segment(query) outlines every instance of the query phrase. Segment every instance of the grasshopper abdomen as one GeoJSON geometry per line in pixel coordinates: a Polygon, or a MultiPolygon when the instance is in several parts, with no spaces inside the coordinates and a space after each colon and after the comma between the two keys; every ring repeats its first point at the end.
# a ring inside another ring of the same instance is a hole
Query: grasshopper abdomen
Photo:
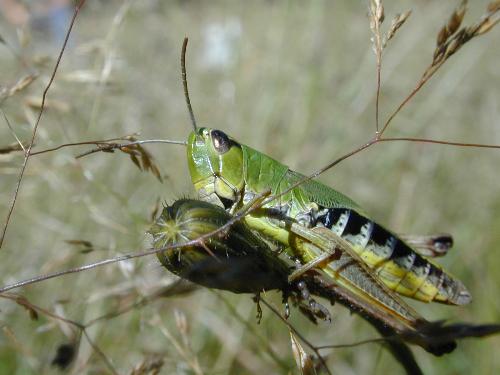
{"type": "Polygon", "coordinates": [[[419,254],[410,246],[397,236],[370,219],[349,208],[330,208],[321,210],[322,214],[317,216],[317,224],[330,229],[337,235],[343,238],[351,244],[353,248],[369,267],[373,269],[383,282],[391,289],[403,295],[427,302],[435,301],[450,304],[462,305],[470,302],[471,297],[463,284],[445,272],[438,266],[419,254]]]}

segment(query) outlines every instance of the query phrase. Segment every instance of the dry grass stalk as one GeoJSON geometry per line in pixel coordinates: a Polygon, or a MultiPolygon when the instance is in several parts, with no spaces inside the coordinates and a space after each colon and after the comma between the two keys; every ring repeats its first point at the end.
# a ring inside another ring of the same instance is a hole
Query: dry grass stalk
{"type": "Polygon", "coordinates": [[[9,153],[15,151],[23,151],[26,157],[26,148],[29,147],[29,142],[24,141],[24,142],[20,140],[12,126],[8,118],[3,109],[0,108],[1,112],[9,130],[16,141],[16,143],[9,145],[2,149],[0,149],[0,154],[5,153],[3,154],[9,153]]]}
{"type": "Polygon", "coordinates": [[[12,96],[28,87],[38,76],[37,74],[33,73],[34,74],[29,74],[20,78],[14,85],[7,87],[0,87],[0,104],[6,99],[12,96]]]}
{"type": "Polygon", "coordinates": [[[150,219],[152,221],[153,221],[157,218],[160,211],[161,205],[162,207],[160,198],[157,198],[156,201],[151,210],[150,219]]]}
{"type": "Polygon", "coordinates": [[[95,250],[95,248],[92,242],[86,240],[72,239],[70,240],[65,240],[64,242],[75,247],[79,249],[79,251],[83,254],[89,253],[95,250]]]}
{"type": "Polygon", "coordinates": [[[379,99],[380,95],[381,75],[382,49],[382,40],[381,36],[380,27],[383,22],[385,17],[384,13],[384,9],[381,0],[370,0],[369,6],[370,16],[370,28],[373,35],[371,39],[373,46],[373,50],[376,56],[377,77],[376,100],[375,112],[376,124],[376,128],[377,134],[379,129],[379,99]]]}
{"type": "Polygon", "coordinates": [[[31,320],[37,320],[39,319],[39,315],[38,313],[31,303],[24,297],[20,295],[12,295],[16,297],[12,300],[16,303],[26,309],[28,313],[31,320]]]}
{"type": "Polygon", "coordinates": [[[7,299],[12,301],[20,305],[29,311],[30,317],[38,319],[39,313],[49,319],[52,319],[58,322],[64,323],[72,327],[70,328],[76,332],[78,332],[74,335],[76,338],[74,344],[76,352],[80,344],[80,337],[84,336],[94,352],[98,355],[106,366],[110,373],[116,375],[118,374],[111,363],[111,362],[103,352],[93,341],[88,334],[87,329],[90,325],[90,324],[85,325],[76,321],[71,320],[43,308],[32,303],[25,297],[14,293],[1,293],[0,298],[7,299]]]}
{"type": "MultiPolygon", "coordinates": [[[[458,8],[451,15],[447,24],[442,27],[438,33],[437,40],[437,44],[431,64],[425,70],[416,86],[389,117],[382,129],[376,136],[375,143],[382,140],[382,136],[394,118],[401,110],[416,94],[428,81],[445,62],[469,41],[475,37],[483,35],[492,29],[500,20],[500,0],[496,0],[488,4],[487,11],[476,24],[459,29],[466,11],[466,1],[462,1],[458,8]]],[[[499,146],[493,145],[481,145],[473,144],[472,147],[485,147],[496,148],[499,146]]],[[[453,144],[453,142],[442,142],[446,144],[453,144]]],[[[468,144],[458,144],[464,146],[468,144]]],[[[359,152],[357,149],[355,153],[359,152]]]]}
{"type": "MultiPolygon", "coordinates": [[[[64,101],[55,99],[47,99],[44,104],[44,110],[51,109],[55,110],[62,113],[68,113],[71,109],[71,105],[64,101]]],[[[30,108],[37,110],[40,110],[42,105],[42,101],[40,97],[34,96],[28,96],[24,98],[24,104],[30,108]]]]}
{"type": "Polygon", "coordinates": [[[15,139],[16,143],[5,147],[5,148],[0,149],[0,154],[4,153],[9,153],[15,151],[20,151],[22,150],[25,154],[26,156],[26,148],[29,147],[29,142],[24,141],[24,142],[19,139],[8,118],[4,111],[0,108],[1,111],[8,128],[11,133],[15,139]]]}
{"type": "Polygon", "coordinates": [[[18,339],[14,332],[8,325],[4,325],[2,328],[2,332],[5,337],[7,342],[15,348],[17,352],[21,353],[23,357],[31,357],[33,356],[29,349],[18,339]]]}
{"type": "MultiPolygon", "coordinates": [[[[77,356],[82,335],[86,338],[92,349],[101,359],[106,366],[109,372],[113,374],[118,374],[105,354],[92,340],[88,335],[87,329],[99,322],[106,321],[117,317],[148,304],[156,300],[160,297],[165,297],[188,293],[199,287],[189,283],[187,286],[185,282],[174,282],[174,283],[164,286],[141,298],[117,310],[102,315],[89,321],[84,324],[64,317],[32,303],[25,297],[21,295],[13,293],[4,293],[0,294],[0,298],[8,299],[21,306],[28,312],[30,319],[35,320],[40,319],[40,315],[57,322],[67,324],[71,329],[73,338],[70,344],[66,343],[59,346],[55,357],[51,364],[62,369],[68,367],[77,356]],[[72,347],[71,359],[64,355],[68,353],[69,346],[72,347]],[[59,351],[64,348],[64,352],[59,351]]],[[[163,360],[158,356],[154,355],[147,358],[130,373],[135,375],[142,374],[157,374],[163,365],[163,360]]],[[[180,314],[176,314],[176,320],[177,326],[183,337],[189,333],[189,329],[186,319],[180,314]]],[[[133,293],[136,300],[137,292],[134,287],[133,293]]],[[[88,242],[76,240],[66,242],[88,242]]],[[[22,352],[25,350],[21,347],[17,348],[22,352]]],[[[184,344],[190,340],[183,339],[184,344]]],[[[120,299],[128,297],[120,295],[120,299]]]]}
{"type": "Polygon", "coordinates": [[[305,336],[298,331],[292,324],[288,322],[274,306],[268,302],[264,298],[260,298],[260,302],[264,305],[279,319],[286,325],[291,333],[299,340],[312,350],[316,356],[318,363],[318,368],[322,367],[327,374],[332,375],[332,373],[326,363],[326,361],[323,357],[320,352],[321,347],[314,345],[309,341],[307,340],[305,336]]]}
{"type": "MultiPolygon", "coordinates": [[[[159,330],[169,341],[193,372],[194,374],[199,375],[203,375],[204,373],[195,354],[191,348],[189,337],[186,336],[187,328],[181,328],[178,326],[179,331],[182,337],[182,343],[177,340],[170,332],[161,320],[161,319],[157,313],[150,322],[150,324],[159,329],[159,330]]],[[[184,322],[187,324],[187,321],[184,322]]]]}
{"type": "Polygon", "coordinates": [[[20,143],[21,142],[17,142],[1,147],[0,148],[0,154],[8,154],[13,152],[24,151],[28,144],[28,142],[24,142],[20,143]]]}
{"type": "Polygon", "coordinates": [[[376,57],[376,73],[377,77],[376,82],[376,95],[375,112],[376,134],[379,134],[379,107],[381,83],[381,75],[382,53],[388,42],[390,40],[394,37],[396,33],[403,25],[411,14],[411,10],[402,14],[398,14],[392,21],[391,25],[388,31],[382,37],[381,30],[381,26],[385,18],[384,8],[381,0],[370,0],[369,7],[369,12],[370,28],[373,34],[371,39],[372,47],[376,57]]]}
{"type": "Polygon", "coordinates": [[[150,355],[141,361],[130,373],[130,375],[155,375],[159,374],[165,362],[164,361],[161,356],[157,355],[150,355]]]}
{"type": "MultiPolygon", "coordinates": [[[[62,148],[92,144],[98,147],[76,156],[77,159],[97,152],[103,152],[112,153],[117,149],[124,153],[128,154],[132,162],[142,171],[149,171],[161,182],[163,182],[160,171],[151,153],[142,146],[141,143],[153,143],[157,140],[138,141],[134,134],[121,137],[104,140],[80,142],[63,144],[53,148],[34,152],[30,152],[30,156],[56,151],[62,148]],[[130,142],[128,143],[116,143],[121,140],[130,142]]],[[[9,123],[7,118],[5,118],[9,127],[18,142],[0,148],[0,154],[7,154],[13,152],[22,151],[26,152],[27,147],[31,144],[28,142],[21,142],[14,133],[9,123]]],[[[185,144],[182,142],[172,141],[178,144],[185,144]]],[[[48,107],[46,101],[44,109],[48,107]]],[[[164,143],[165,139],[160,141],[164,143]]]]}
{"type": "MultiPolygon", "coordinates": [[[[43,112],[48,92],[50,89],[54,80],[63,55],[67,45],[73,26],[81,8],[82,8],[86,0],[80,0],[75,7],[68,29],[65,35],[64,41],[60,51],[50,78],[42,94],[42,103],[32,131],[31,139],[25,153],[24,159],[15,188],[2,231],[0,238],[0,248],[1,250],[7,231],[12,213],[13,213],[21,185],[24,174],[27,167],[31,151],[36,139],[38,129],[43,112]]],[[[27,86],[27,85],[24,81],[18,86],[23,88],[27,86]]]]}
{"type": "Polygon", "coordinates": [[[128,154],[132,162],[142,171],[149,171],[161,182],[163,182],[159,169],[151,153],[144,148],[141,144],[150,142],[153,143],[156,141],[139,141],[133,136],[123,136],[125,137],[116,138],[112,140],[104,141],[98,141],[84,142],[69,144],[65,144],[52,149],[40,151],[39,153],[54,151],[66,146],[74,146],[86,144],[95,144],[97,148],[92,149],[76,156],[77,159],[84,157],[97,152],[102,152],[113,153],[117,149],[122,152],[128,154]],[[114,142],[116,140],[125,140],[131,143],[124,143],[126,144],[114,142]]]}

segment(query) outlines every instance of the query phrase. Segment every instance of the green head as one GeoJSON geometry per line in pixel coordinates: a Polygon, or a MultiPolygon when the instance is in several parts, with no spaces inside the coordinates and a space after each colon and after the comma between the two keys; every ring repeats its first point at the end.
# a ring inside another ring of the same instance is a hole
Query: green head
{"type": "Polygon", "coordinates": [[[243,154],[241,145],[219,130],[205,128],[201,128],[191,132],[188,138],[187,153],[189,169],[193,184],[201,199],[227,208],[241,199],[241,194],[244,187],[244,177],[243,154]]]}

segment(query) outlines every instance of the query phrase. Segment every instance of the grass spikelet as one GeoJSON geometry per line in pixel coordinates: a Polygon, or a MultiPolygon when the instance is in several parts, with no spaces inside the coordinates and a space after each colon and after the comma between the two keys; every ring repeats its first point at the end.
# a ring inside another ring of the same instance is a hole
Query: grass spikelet
{"type": "Polygon", "coordinates": [[[463,0],[456,10],[452,13],[447,23],[442,27],[437,36],[437,48],[438,48],[445,44],[448,39],[452,35],[457,31],[461,24],[467,9],[467,0],[463,0]]]}
{"type": "MultiPolygon", "coordinates": [[[[162,178],[159,169],[154,160],[152,154],[139,144],[133,144],[120,147],[118,149],[123,152],[129,155],[132,162],[142,171],[149,171],[162,183],[162,178]]],[[[136,140],[133,138],[128,139],[132,142],[136,140]]]]}
{"type": "Polygon", "coordinates": [[[371,0],[369,7],[370,28],[373,34],[372,41],[374,53],[378,56],[381,52],[382,46],[381,42],[380,27],[383,22],[385,18],[384,9],[381,0],[371,0]]]}
{"type": "Polygon", "coordinates": [[[316,375],[317,373],[314,365],[314,361],[312,356],[307,353],[294,333],[290,330],[290,337],[292,350],[294,358],[301,375],[316,375]]]}
{"type": "Polygon", "coordinates": [[[435,50],[432,63],[427,74],[431,73],[433,67],[437,67],[441,65],[450,57],[454,54],[470,40],[475,37],[483,35],[489,31],[497,24],[500,19],[498,15],[500,8],[500,1],[493,2],[488,5],[486,14],[474,25],[467,27],[463,27],[457,31],[461,24],[466,10],[466,1],[463,1],[457,10],[454,11],[447,24],[439,31],[437,39],[437,46],[435,50]]]}
{"type": "Polygon", "coordinates": [[[382,49],[384,49],[389,41],[394,37],[397,32],[404,24],[412,13],[410,9],[409,11],[403,12],[405,13],[398,14],[392,19],[390,28],[389,29],[385,34],[382,40],[382,49]]]}

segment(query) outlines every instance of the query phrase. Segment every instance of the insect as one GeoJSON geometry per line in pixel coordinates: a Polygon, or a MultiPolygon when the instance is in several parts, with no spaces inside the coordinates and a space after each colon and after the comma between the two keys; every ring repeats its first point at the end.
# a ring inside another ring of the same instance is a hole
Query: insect
{"type": "MultiPolygon", "coordinates": [[[[364,311],[373,311],[375,316],[381,320],[396,318],[389,324],[402,334],[407,329],[419,332],[422,327],[433,326],[393,293],[392,291],[427,302],[433,301],[460,305],[470,302],[470,295],[461,282],[453,278],[410,247],[403,240],[366,217],[352,200],[318,182],[311,181],[295,186],[299,182],[306,178],[273,159],[237,142],[221,131],[203,128],[191,133],[188,140],[188,162],[193,182],[200,198],[234,212],[252,203],[255,198],[268,190],[278,198],[244,216],[244,222],[256,232],[281,244],[289,255],[296,258],[303,266],[289,280],[312,268],[320,269],[353,295],[353,299],[362,304],[364,311]]],[[[425,334],[421,345],[431,352],[439,355],[453,350],[455,346],[452,341],[441,342],[435,347],[427,345],[425,334]]],[[[487,334],[495,333],[500,327],[494,325],[486,329],[487,334]]],[[[433,331],[427,327],[425,331],[433,331]]]]}
{"type": "MultiPolygon", "coordinates": [[[[338,273],[333,282],[318,272],[305,272],[290,282],[290,274],[294,268],[289,259],[275,252],[243,223],[236,220],[222,208],[207,202],[188,199],[181,199],[166,207],[149,231],[153,236],[154,247],[162,251],[157,254],[159,260],[169,270],[177,275],[207,287],[220,289],[238,293],[254,293],[258,302],[260,292],[274,289],[282,292],[286,308],[286,316],[289,315],[287,301],[289,297],[304,315],[316,324],[318,318],[329,321],[329,312],[312,298],[311,294],[324,298],[332,303],[339,302],[358,314],[372,325],[384,336],[388,337],[388,345],[395,357],[409,373],[414,373],[418,366],[411,352],[404,341],[416,344],[436,355],[442,355],[456,349],[455,339],[474,336],[479,337],[496,333],[500,327],[495,325],[445,325],[441,322],[434,323],[427,321],[384,287],[363,267],[361,262],[350,257],[349,251],[341,251],[346,247],[328,230],[316,237],[317,231],[306,231],[291,227],[292,232],[303,233],[304,240],[300,248],[305,251],[310,251],[321,258],[326,249],[338,247],[342,254],[335,260],[329,260],[329,267],[338,273]],[[168,248],[167,245],[177,245],[185,243],[184,247],[168,248]]],[[[257,303],[259,321],[262,316],[262,311],[257,303]]]]}
{"type": "MultiPolygon", "coordinates": [[[[269,219],[273,219],[273,224],[276,224],[278,227],[280,223],[279,216],[277,215],[273,216],[269,215],[269,219]]],[[[326,250],[320,250],[322,251],[326,253],[326,250]]],[[[236,135],[236,132],[235,133],[236,135]]]]}
{"type": "MultiPolygon", "coordinates": [[[[227,290],[237,293],[259,293],[263,291],[276,289],[283,291],[285,295],[291,290],[296,291],[301,288],[296,288],[294,284],[309,277],[299,276],[290,281],[289,277],[294,265],[271,250],[269,245],[256,235],[244,223],[236,222],[220,234],[201,240],[196,244],[164,251],[157,254],[159,261],[168,269],[177,275],[207,287],[227,290]]],[[[164,208],[162,213],[150,230],[155,248],[160,249],[168,245],[184,243],[205,237],[229,223],[232,216],[221,208],[207,202],[187,199],[181,199],[164,208]]],[[[336,278],[353,282],[356,290],[361,289],[374,305],[379,301],[386,304],[389,311],[393,311],[406,321],[408,328],[413,328],[412,324],[424,321],[412,309],[401,303],[389,293],[356,261],[352,261],[349,254],[331,262],[339,274],[336,278]]],[[[321,243],[318,239],[305,234],[310,242],[302,244],[301,248],[307,248],[319,255],[333,245],[321,243]]]]}
{"type": "MultiPolygon", "coordinates": [[[[351,262],[347,254],[333,262],[342,278],[347,272],[365,285],[365,292],[374,299],[361,298],[347,288],[332,284],[316,272],[304,274],[301,278],[290,283],[288,278],[293,268],[288,258],[280,256],[275,252],[243,223],[237,222],[231,223],[232,216],[221,208],[207,202],[188,199],[181,199],[166,207],[150,230],[155,248],[161,249],[174,244],[191,243],[182,248],[168,249],[157,254],[160,261],[167,269],[179,276],[208,287],[231,291],[237,293],[259,293],[263,291],[276,289],[282,291],[285,302],[290,296],[303,313],[315,323],[317,318],[324,319],[329,316],[328,311],[311,298],[310,292],[331,302],[340,302],[372,324],[382,335],[392,337],[387,343],[393,350],[395,356],[407,370],[417,365],[402,339],[418,344],[433,353],[439,355],[454,349],[455,345],[453,339],[457,337],[449,327],[443,332],[441,323],[429,323],[413,312],[405,311],[406,306],[398,306],[398,300],[380,288],[376,280],[371,278],[369,273],[365,273],[359,262],[351,262]],[[384,313],[376,304],[377,300],[388,302],[392,308],[387,310],[400,314],[405,317],[393,319],[393,314],[384,313]],[[213,235],[216,230],[226,226],[220,235],[213,235]],[[192,240],[199,241],[192,245],[192,240]]],[[[322,251],[310,242],[310,248],[316,248],[316,252],[322,251]]],[[[462,333],[473,328],[462,326],[462,333]]],[[[262,313],[259,308],[259,318],[262,313]]]]}
{"type": "MultiPolygon", "coordinates": [[[[197,128],[190,102],[185,69],[185,55],[187,42],[185,38],[182,53],[182,64],[184,91],[194,130],[187,138],[187,159],[192,182],[201,200],[226,210],[231,214],[245,210],[259,202],[258,208],[243,216],[244,223],[263,237],[280,244],[288,255],[303,265],[287,279],[291,282],[312,269],[320,269],[350,294],[350,302],[372,317],[387,324],[402,335],[406,330],[421,333],[433,326],[393,293],[399,293],[426,302],[432,301],[460,305],[470,302],[470,295],[463,284],[432,263],[400,238],[368,218],[353,200],[317,181],[308,181],[305,177],[266,155],[236,141],[218,129],[197,128]],[[267,194],[273,197],[267,202],[262,200],[267,194]]],[[[195,272],[189,271],[189,277],[205,285],[239,292],[251,290],[245,288],[269,289],[268,285],[259,285],[260,274],[267,272],[256,272],[257,283],[251,282],[245,287],[232,285],[249,279],[227,271],[211,273],[211,277],[205,277],[203,266],[195,272]],[[229,283],[219,281],[227,272],[231,275],[229,283]]],[[[167,237],[172,244],[185,229],[170,231],[172,219],[178,220],[180,202],[176,202],[172,207],[168,207],[154,228],[155,237],[157,246],[167,237]]],[[[181,251],[161,255],[160,260],[167,268],[185,273],[186,265],[207,257],[201,252],[188,247],[186,259],[183,264],[181,251]]],[[[433,241],[423,241],[425,255],[441,255],[452,245],[452,238],[438,235],[433,241]]],[[[433,346],[424,333],[420,345],[439,356],[456,348],[453,339],[445,340],[433,346]]],[[[488,334],[496,332],[500,327],[493,326],[485,330],[488,334]]],[[[230,260],[232,252],[226,250],[223,262],[230,260]]],[[[192,215],[187,215],[187,219],[174,227],[190,223],[192,215]]],[[[264,243],[258,253],[269,256],[264,243]]],[[[224,248],[224,241],[216,240],[217,246],[224,248]]],[[[202,234],[193,230],[190,239],[202,234]]],[[[230,220],[215,212],[213,216],[230,220]]],[[[221,226],[225,223],[215,221],[211,223],[221,226]]],[[[410,238],[411,242],[418,244],[418,239],[410,238]]],[[[242,272],[252,274],[251,268],[242,272]]],[[[271,270],[272,266],[263,268],[271,270]]]]}
{"type": "MultiPolygon", "coordinates": [[[[406,296],[426,302],[434,301],[448,304],[463,305],[470,302],[471,296],[463,284],[427,259],[396,235],[370,219],[353,200],[331,188],[296,172],[274,159],[233,139],[220,130],[207,128],[198,129],[190,102],[185,71],[185,55],[187,42],[185,38],[182,55],[183,82],[186,100],[194,129],[187,138],[187,159],[192,182],[201,199],[227,209],[232,213],[248,205],[260,195],[268,191],[274,198],[244,218],[246,223],[264,236],[278,242],[304,264],[317,261],[318,255],[305,250],[295,244],[296,236],[303,237],[303,233],[310,233],[309,229],[321,227],[331,231],[332,235],[344,240],[342,248],[358,261],[366,264],[374,275],[391,290],[406,296]],[[291,225],[283,226],[278,225],[281,219],[290,220],[299,225],[295,231],[290,231],[291,225]]],[[[322,269],[335,278],[335,272],[329,269],[328,262],[324,262],[322,269]]]]}
{"type": "MultiPolygon", "coordinates": [[[[358,257],[367,264],[385,285],[400,294],[426,302],[434,301],[451,304],[462,305],[470,302],[471,296],[463,284],[418,253],[399,237],[367,217],[356,203],[342,194],[316,181],[306,181],[298,186],[294,186],[306,177],[290,169],[272,158],[234,140],[219,130],[202,128],[190,134],[187,147],[188,163],[192,181],[201,199],[226,208],[233,212],[247,204],[258,195],[269,189],[272,195],[282,194],[279,198],[266,204],[260,209],[246,216],[245,221],[249,226],[286,247],[304,263],[313,261],[317,256],[302,252],[293,244],[294,238],[290,231],[277,225],[276,220],[269,216],[283,217],[300,224],[305,228],[327,228],[335,235],[344,239],[352,250],[350,255],[358,257]]],[[[328,273],[328,265],[324,270],[328,273]]]]}
{"type": "MultiPolygon", "coordinates": [[[[280,244],[290,256],[295,257],[303,266],[289,280],[312,268],[320,269],[363,300],[372,298],[386,308],[388,314],[397,315],[411,327],[416,329],[423,319],[390,291],[425,302],[437,302],[455,305],[463,305],[471,302],[471,296],[463,283],[426,258],[422,253],[429,256],[442,255],[441,247],[447,248],[452,245],[449,239],[441,239],[436,242],[435,250],[430,251],[427,245],[422,252],[413,248],[401,238],[369,218],[353,200],[329,187],[296,172],[274,159],[238,142],[219,129],[197,128],[189,98],[184,61],[187,38],[183,48],[183,73],[185,94],[194,130],[188,137],[187,146],[188,164],[192,182],[201,199],[224,208],[232,213],[245,208],[261,199],[264,193],[272,196],[243,218],[246,224],[261,235],[280,244]],[[370,281],[361,280],[366,272],[370,281]],[[354,265],[355,270],[349,273],[349,267],[354,265]]],[[[411,238],[412,243],[420,243],[411,238]]],[[[498,326],[490,332],[498,330],[498,326]]]]}

